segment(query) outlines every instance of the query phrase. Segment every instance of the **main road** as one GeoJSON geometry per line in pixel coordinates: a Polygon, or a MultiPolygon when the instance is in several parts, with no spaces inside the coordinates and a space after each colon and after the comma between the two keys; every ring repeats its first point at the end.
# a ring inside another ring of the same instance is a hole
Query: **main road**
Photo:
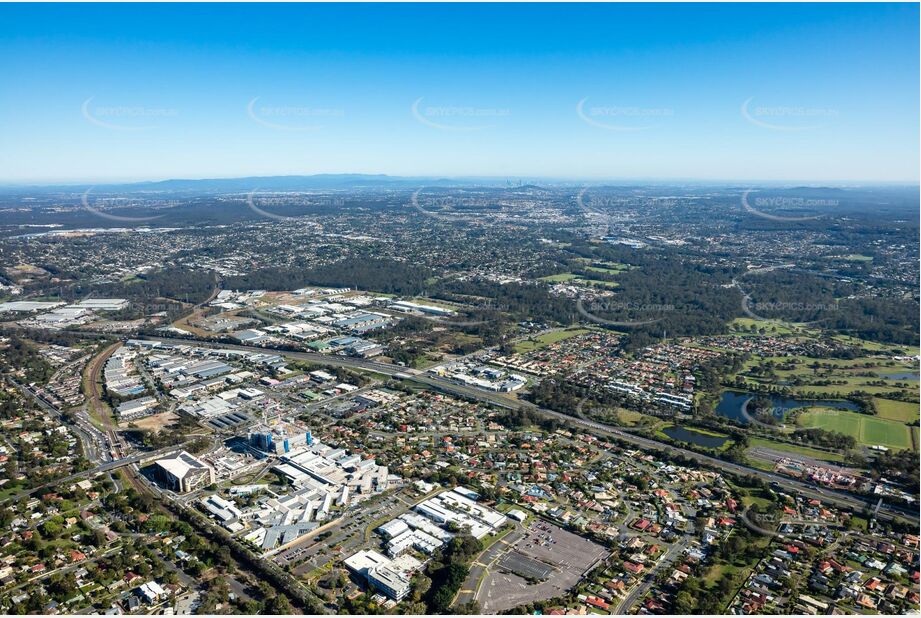
{"type": "Polygon", "coordinates": [[[51,488],[62,484],[111,472],[123,467],[162,457],[166,457],[177,454],[185,448],[188,442],[184,442],[180,444],[166,447],[156,450],[139,453],[120,459],[103,463],[91,468],[65,476],[53,479],[40,485],[15,493],[0,501],[0,505],[18,501],[44,489],[51,488]]]}
{"type": "MultiPolygon", "coordinates": [[[[438,391],[508,409],[520,409],[586,429],[603,436],[609,436],[641,448],[681,455],[700,464],[738,475],[755,475],[784,489],[839,506],[859,510],[872,506],[876,503],[850,493],[823,488],[795,479],[756,468],[723,460],[628,432],[617,427],[543,408],[530,402],[461,384],[448,379],[391,364],[356,358],[309,352],[292,351],[237,344],[227,344],[189,338],[176,338],[149,336],[142,339],[172,344],[194,345],[202,347],[281,355],[287,358],[331,366],[370,371],[418,383],[438,391]]],[[[921,519],[917,510],[884,504],[878,514],[884,518],[899,516],[916,523],[921,519]]]]}

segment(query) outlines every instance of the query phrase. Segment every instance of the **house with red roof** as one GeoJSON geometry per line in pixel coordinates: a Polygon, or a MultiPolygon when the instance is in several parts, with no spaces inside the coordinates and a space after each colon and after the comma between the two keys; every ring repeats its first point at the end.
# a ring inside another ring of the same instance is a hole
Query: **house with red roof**
{"type": "Polygon", "coordinates": [[[635,575],[641,574],[645,569],[644,565],[639,564],[629,561],[625,561],[623,565],[624,569],[629,572],[635,575]]]}
{"type": "Polygon", "coordinates": [[[608,610],[610,606],[607,602],[602,599],[598,597],[592,596],[588,596],[585,601],[588,604],[603,610],[608,610]]]}

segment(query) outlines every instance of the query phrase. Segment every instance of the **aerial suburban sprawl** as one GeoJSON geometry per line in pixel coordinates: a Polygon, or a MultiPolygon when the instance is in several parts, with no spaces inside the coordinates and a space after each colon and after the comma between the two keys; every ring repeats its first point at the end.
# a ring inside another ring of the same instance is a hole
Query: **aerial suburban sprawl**
{"type": "Polygon", "coordinates": [[[498,1],[402,2],[0,2],[0,615],[104,616],[835,615],[921,615],[921,37],[921,2],[502,2],[498,1]]]}
{"type": "Polygon", "coordinates": [[[759,190],[787,208],[751,212],[742,191],[723,185],[643,186],[441,182],[418,188],[405,178],[302,178],[303,190],[263,193],[256,211],[250,194],[187,183],[96,190],[94,212],[83,209],[81,195],[67,189],[6,191],[2,234],[2,435],[0,611],[15,614],[359,613],[748,614],[906,613],[919,611],[918,213],[916,192],[895,187],[807,190],[814,204],[834,200],[835,208],[808,209],[781,188],[759,190]],[[158,219],[128,225],[101,215],[158,219]]]}

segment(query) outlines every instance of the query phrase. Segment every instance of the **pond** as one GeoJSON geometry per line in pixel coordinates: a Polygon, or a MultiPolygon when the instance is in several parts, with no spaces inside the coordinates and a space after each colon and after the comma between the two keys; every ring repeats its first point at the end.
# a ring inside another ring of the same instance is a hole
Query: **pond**
{"type": "Polygon", "coordinates": [[[678,441],[685,442],[707,448],[720,448],[730,439],[725,436],[717,436],[706,434],[689,428],[675,426],[671,426],[662,430],[664,434],[673,439],[678,441]]]}
{"type": "Polygon", "coordinates": [[[903,373],[893,373],[883,374],[880,376],[884,379],[898,381],[919,381],[919,374],[911,372],[905,372],[903,373]]]}
{"type": "MultiPolygon", "coordinates": [[[[806,407],[822,407],[843,410],[859,411],[859,406],[854,402],[847,400],[807,400],[776,396],[761,395],[770,401],[773,414],[779,421],[783,421],[785,414],[791,410],[806,407]]],[[[744,424],[748,424],[750,419],[746,416],[744,407],[747,401],[758,394],[749,392],[725,391],[722,396],[716,408],[716,413],[721,416],[732,419],[744,424]]],[[[748,414],[752,414],[754,410],[748,410],[748,414]]]]}

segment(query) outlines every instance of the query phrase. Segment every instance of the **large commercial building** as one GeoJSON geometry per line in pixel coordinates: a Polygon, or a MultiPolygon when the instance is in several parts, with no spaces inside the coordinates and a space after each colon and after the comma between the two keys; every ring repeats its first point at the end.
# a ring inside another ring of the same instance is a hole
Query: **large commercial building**
{"type": "Polygon", "coordinates": [[[158,403],[157,399],[150,396],[140,398],[121,403],[116,409],[119,419],[123,421],[129,421],[150,414],[153,409],[157,407],[158,403]]]}
{"type": "Polygon", "coordinates": [[[118,311],[123,309],[129,305],[127,299],[117,298],[88,298],[74,305],[77,307],[94,310],[103,311],[118,311]]]}
{"type": "Polygon", "coordinates": [[[450,309],[406,301],[395,301],[390,304],[389,308],[411,313],[421,313],[439,316],[453,316],[457,313],[450,309]]]}
{"type": "Polygon", "coordinates": [[[475,493],[460,486],[450,491],[446,491],[434,497],[419,503],[415,508],[416,512],[441,525],[455,527],[462,530],[467,529],[471,535],[478,539],[495,532],[507,522],[507,517],[501,513],[477,503],[475,493]]]}
{"type": "Polygon", "coordinates": [[[396,601],[400,601],[411,591],[411,577],[422,565],[417,559],[407,556],[392,560],[373,550],[362,550],[351,556],[344,561],[345,566],[353,573],[366,579],[370,586],[396,601]]]}
{"type": "Polygon", "coordinates": [[[182,451],[176,457],[160,459],[155,462],[155,473],[159,481],[166,487],[176,492],[185,493],[201,487],[205,487],[215,482],[215,474],[212,467],[187,452],[182,451]]]}
{"type": "Polygon", "coordinates": [[[280,454],[279,462],[272,470],[289,479],[294,490],[284,495],[273,495],[259,500],[257,504],[244,512],[244,517],[252,530],[243,537],[266,553],[276,550],[311,532],[349,506],[387,489],[389,482],[388,468],[377,464],[374,459],[364,459],[359,455],[327,445],[312,437],[306,429],[299,430],[296,435],[301,444],[295,448],[289,442],[290,452],[284,452],[284,442],[279,440],[274,428],[271,432],[257,431],[250,435],[250,444],[257,443],[256,449],[280,454]]]}
{"type": "Polygon", "coordinates": [[[280,455],[290,453],[293,449],[314,445],[311,430],[291,424],[280,424],[272,427],[263,426],[255,428],[249,435],[249,443],[251,447],[266,453],[280,455]]]}

